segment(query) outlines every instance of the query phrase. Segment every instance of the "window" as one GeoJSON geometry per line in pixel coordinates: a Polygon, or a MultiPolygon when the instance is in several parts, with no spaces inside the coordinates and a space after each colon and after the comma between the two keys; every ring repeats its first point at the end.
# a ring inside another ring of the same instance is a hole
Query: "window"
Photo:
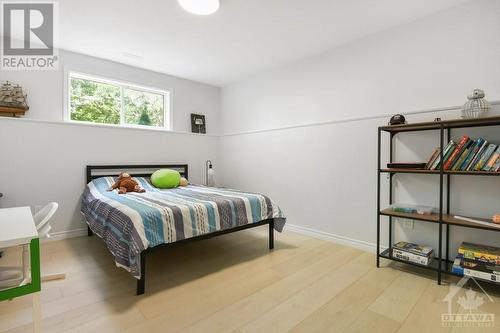
{"type": "Polygon", "coordinates": [[[68,76],[68,110],[65,118],[70,121],[86,122],[131,127],[158,128],[170,129],[170,92],[158,90],[82,74],[70,72],[68,76]]]}

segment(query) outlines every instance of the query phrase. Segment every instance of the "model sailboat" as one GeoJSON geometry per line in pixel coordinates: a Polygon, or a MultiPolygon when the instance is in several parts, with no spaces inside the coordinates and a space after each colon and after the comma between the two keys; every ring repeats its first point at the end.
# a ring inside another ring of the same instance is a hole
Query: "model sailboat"
{"type": "Polygon", "coordinates": [[[10,114],[14,116],[23,115],[29,108],[27,101],[27,96],[19,85],[13,85],[7,81],[1,85],[0,90],[0,114],[10,114]]]}

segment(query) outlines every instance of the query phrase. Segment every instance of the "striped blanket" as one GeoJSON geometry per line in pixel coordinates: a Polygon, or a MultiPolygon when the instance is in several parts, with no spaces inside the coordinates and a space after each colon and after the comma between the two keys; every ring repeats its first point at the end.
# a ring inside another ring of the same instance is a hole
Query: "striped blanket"
{"type": "Polygon", "coordinates": [[[81,211],[93,232],[104,239],[110,252],[114,255],[116,264],[126,269],[136,278],[140,278],[140,253],[145,249],[159,245],[235,227],[272,218],[275,219],[275,229],[281,233],[286,220],[281,210],[267,196],[224,189],[193,185],[166,190],[158,189],[152,186],[148,179],[140,177],[135,178],[146,191],[145,193],[129,193],[120,196],[116,191],[110,192],[106,190],[116,181],[113,177],[102,177],[94,180],[87,185],[83,194],[81,211]]]}

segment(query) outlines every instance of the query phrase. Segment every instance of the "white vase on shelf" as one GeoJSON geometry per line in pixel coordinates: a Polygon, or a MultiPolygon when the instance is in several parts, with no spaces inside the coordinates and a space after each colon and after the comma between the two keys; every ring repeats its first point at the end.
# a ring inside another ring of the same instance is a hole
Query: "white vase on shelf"
{"type": "Polygon", "coordinates": [[[474,89],[468,97],[468,101],[464,105],[462,109],[462,113],[461,117],[465,119],[469,119],[482,118],[487,116],[490,108],[490,105],[488,101],[484,99],[485,95],[484,91],[480,89],[474,89]]]}

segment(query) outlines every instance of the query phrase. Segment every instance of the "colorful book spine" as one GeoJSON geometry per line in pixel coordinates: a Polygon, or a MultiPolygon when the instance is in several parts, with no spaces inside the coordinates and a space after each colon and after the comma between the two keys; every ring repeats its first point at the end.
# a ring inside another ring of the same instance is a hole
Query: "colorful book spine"
{"type": "Polygon", "coordinates": [[[497,265],[500,265],[500,248],[490,246],[471,243],[463,242],[459,248],[458,253],[463,256],[464,259],[469,259],[487,262],[497,265]]]}
{"type": "Polygon", "coordinates": [[[485,140],[478,151],[476,155],[470,164],[467,169],[467,171],[473,171],[477,163],[481,157],[489,143],[489,142],[485,140]]]}
{"type": "Polygon", "coordinates": [[[500,157],[495,164],[495,166],[494,166],[492,171],[496,172],[500,172],[500,157]]]}
{"type": "MultiPolygon", "coordinates": [[[[456,147],[456,144],[452,139],[443,153],[443,160],[446,161],[449,157],[456,147]]],[[[441,156],[439,156],[436,160],[434,164],[432,169],[435,170],[439,169],[441,166],[441,156]]]]}
{"type": "MultiPolygon", "coordinates": [[[[441,152],[440,152],[432,164],[430,168],[430,170],[435,170],[439,164],[441,157],[441,152]]],[[[452,141],[450,141],[446,146],[443,152],[443,158],[449,150],[452,144],[452,141]]]]}
{"type": "Polygon", "coordinates": [[[495,274],[499,276],[500,276],[500,266],[494,263],[482,261],[471,259],[463,258],[462,262],[462,266],[465,268],[473,269],[473,270],[486,272],[495,274]]]}
{"type": "Polygon", "coordinates": [[[449,158],[445,160],[444,165],[444,170],[450,170],[456,161],[457,157],[458,159],[461,153],[462,153],[463,149],[469,140],[469,136],[463,136],[461,140],[459,142],[455,149],[449,157],[449,158]]]}
{"type": "Polygon", "coordinates": [[[481,147],[484,141],[484,139],[480,138],[478,138],[475,142],[468,157],[466,159],[462,165],[460,169],[462,171],[466,171],[474,158],[481,147]]]}
{"type": "Polygon", "coordinates": [[[466,135],[457,143],[451,139],[444,149],[440,151],[440,147],[436,148],[425,165],[422,162],[422,167],[429,170],[438,170],[442,169],[448,171],[473,171],[500,172],[500,145],[491,143],[481,137],[473,140],[466,135]],[[441,161],[441,154],[443,157],[441,161]]]}
{"type": "Polygon", "coordinates": [[[480,171],[482,170],[498,147],[497,145],[493,144],[489,144],[480,159],[477,163],[475,168],[473,169],[476,171],[480,171]]]}
{"type": "Polygon", "coordinates": [[[494,152],[489,160],[483,169],[483,171],[492,171],[493,168],[500,157],[500,145],[495,152],[494,152]]]}
{"type": "Polygon", "coordinates": [[[439,146],[438,148],[436,148],[431,156],[431,157],[425,167],[425,169],[429,169],[433,166],[432,165],[434,162],[438,157],[440,155],[441,149],[439,146]]]}
{"type": "Polygon", "coordinates": [[[456,171],[460,170],[460,168],[467,157],[470,153],[470,151],[475,141],[469,140],[458,159],[456,161],[451,169],[451,170],[456,171]]]}

